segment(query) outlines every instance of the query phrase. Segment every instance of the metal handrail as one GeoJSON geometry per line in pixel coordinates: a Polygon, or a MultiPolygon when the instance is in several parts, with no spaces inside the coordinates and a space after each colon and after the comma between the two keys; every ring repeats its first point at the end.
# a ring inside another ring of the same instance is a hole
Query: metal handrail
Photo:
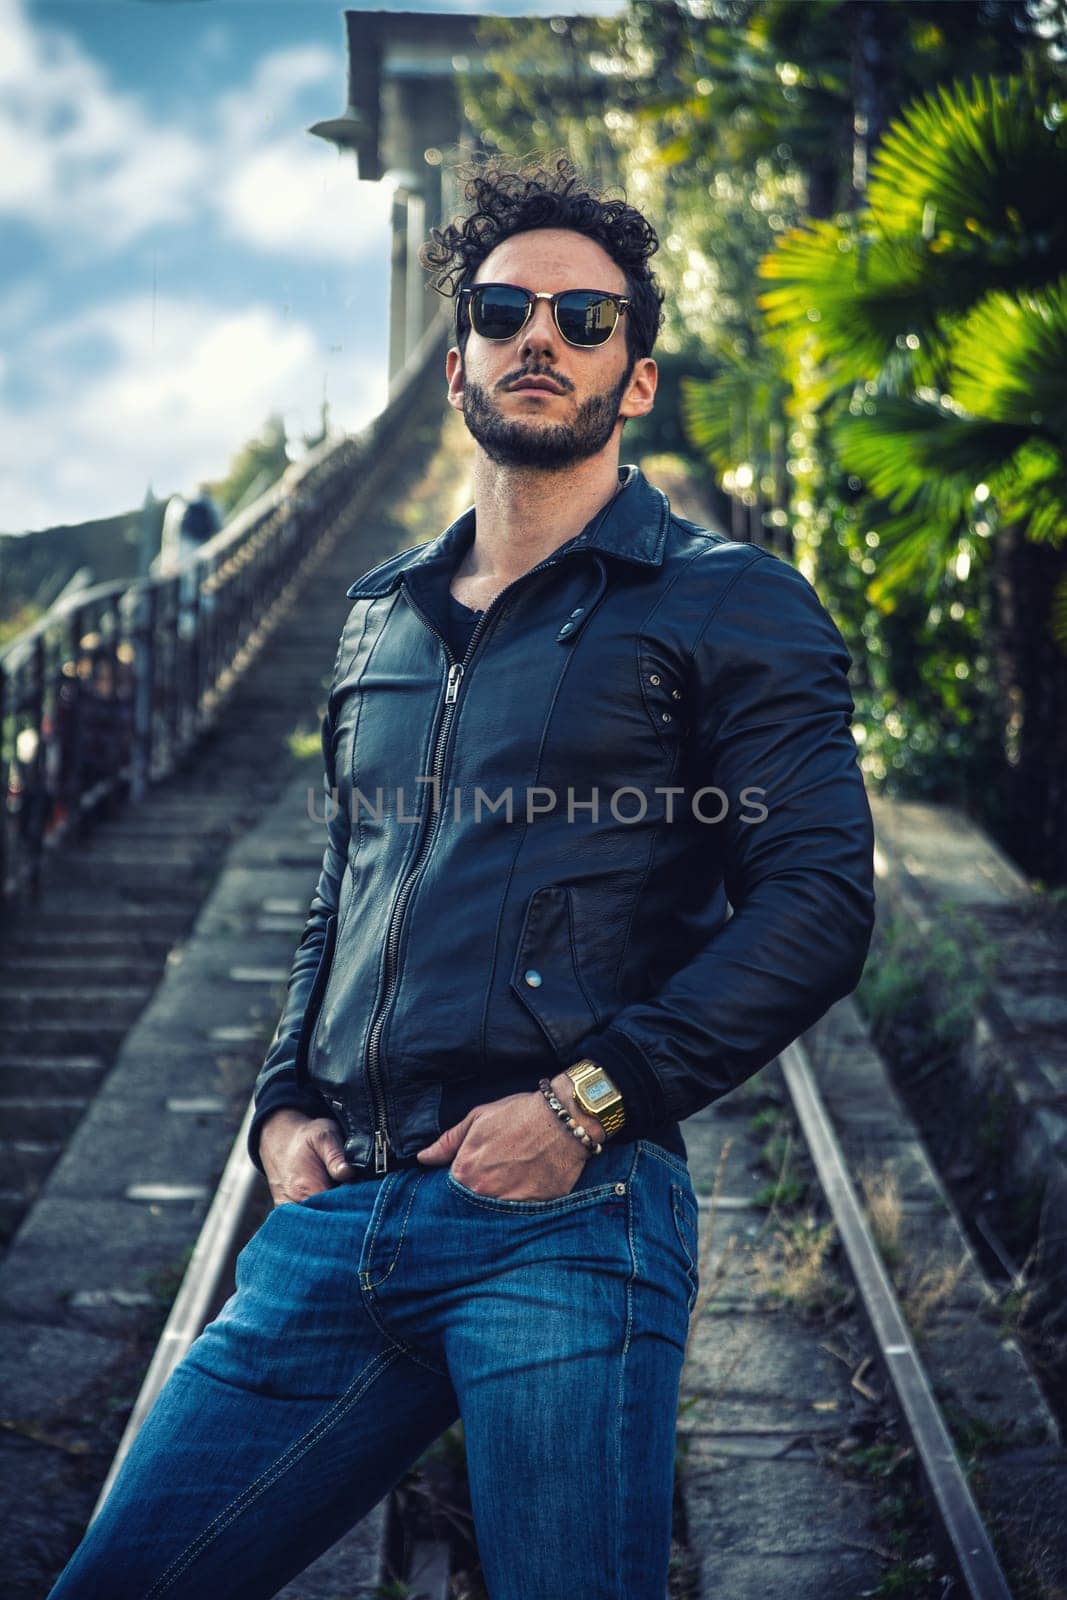
{"type": "Polygon", "coordinates": [[[142,799],[151,785],[173,772],[214,719],[246,643],[287,589],[299,568],[340,514],[380,439],[417,401],[426,361],[449,327],[444,311],[428,329],[393,387],[386,409],[358,434],[322,442],[207,542],[163,573],[131,580],[106,582],[63,599],[0,651],[0,908],[26,896],[39,898],[44,855],[75,834],[82,837],[100,817],[142,799]]]}

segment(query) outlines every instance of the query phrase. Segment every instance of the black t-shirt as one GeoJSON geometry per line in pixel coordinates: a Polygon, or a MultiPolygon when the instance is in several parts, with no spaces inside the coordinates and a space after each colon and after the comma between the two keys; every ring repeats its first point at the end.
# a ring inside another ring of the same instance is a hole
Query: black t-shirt
{"type": "Polygon", "coordinates": [[[447,599],[448,613],[447,619],[448,629],[447,635],[454,659],[462,661],[465,655],[473,632],[483,612],[468,607],[454,597],[449,590],[447,599]]]}

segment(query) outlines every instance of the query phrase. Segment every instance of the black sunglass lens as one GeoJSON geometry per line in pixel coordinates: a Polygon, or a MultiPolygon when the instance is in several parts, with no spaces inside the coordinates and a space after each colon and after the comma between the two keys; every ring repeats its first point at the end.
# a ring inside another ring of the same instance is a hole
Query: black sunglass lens
{"type": "Polygon", "coordinates": [[[592,346],[604,343],[611,335],[618,317],[618,309],[614,300],[591,292],[577,291],[561,296],[557,306],[558,323],[563,337],[575,344],[592,346]]]}
{"type": "Polygon", "coordinates": [[[521,327],[526,317],[528,300],[521,292],[506,286],[489,286],[483,289],[476,287],[470,298],[471,319],[473,328],[480,336],[490,339],[500,339],[512,337],[521,327]]]}

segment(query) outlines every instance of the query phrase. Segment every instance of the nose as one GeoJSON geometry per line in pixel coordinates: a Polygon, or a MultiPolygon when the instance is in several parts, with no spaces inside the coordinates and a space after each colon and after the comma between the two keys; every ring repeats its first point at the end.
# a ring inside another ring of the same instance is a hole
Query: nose
{"type": "Polygon", "coordinates": [[[559,351],[559,338],[550,303],[546,300],[537,300],[530,317],[520,333],[517,353],[524,365],[537,357],[550,359],[559,351]]]}

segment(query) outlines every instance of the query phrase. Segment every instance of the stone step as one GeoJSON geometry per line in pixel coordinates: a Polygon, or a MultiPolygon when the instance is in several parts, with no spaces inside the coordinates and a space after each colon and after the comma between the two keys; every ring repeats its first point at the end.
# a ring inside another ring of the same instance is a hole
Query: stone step
{"type": "MultiPolygon", "coordinates": [[[[247,767],[236,779],[228,772],[228,760],[225,752],[214,762],[210,752],[205,752],[201,765],[196,776],[189,779],[189,791],[192,796],[204,791],[216,796],[222,787],[239,796],[243,815],[251,821],[256,813],[276,797],[282,775],[267,784],[255,777],[255,768],[247,767]]],[[[261,773],[265,756],[270,753],[260,749],[258,769],[261,773]]],[[[286,753],[280,740],[275,755],[280,757],[286,753]]]]}
{"type": "Polygon", "coordinates": [[[117,882],[113,874],[84,872],[77,862],[67,863],[63,884],[45,888],[53,905],[61,902],[67,914],[96,916],[98,927],[105,927],[107,918],[113,925],[126,916],[154,915],[166,917],[193,910],[201,904],[210,886],[210,876],[202,883],[191,882],[175,871],[165,874],[159,882],[140,879],[117,882]]]}
{"type": "Polygon", "coordinates": [[[190,868],[209,869],[221,847],[205,843],[190,830],[188,836],[166,843],[156,839],[94,842],[81,848],[74,858],[79,865],[105,866],[120,876],[139,874],[145,869],[163,868],[184,870],[190,868]]]}
{"type": "Polygon", "coordinates": [[[13,1188],[26,1188],[27,1192],[35,1192],[48,1175],[63,1149],[63,1141],[49,1140],[45,1141],[29,1139],[2,1137],[0,1141],[0,1170],[4,1175],[4,1183],[13,1188]]]}
{"type": "Polygon", "coordinates": [[[63,1097],[21,1098],[0,1098],[0,1139],[53,1141],[57,1139],[65,1140],[76,1128],[89,1102],[86,1098],[63,1097]]]}
{"type": "Polygon", "coordinates": [[[152,990],[147,986],[110,986],[103,982],[62,988],[52,985],[28,987],[0,980],[0,1013],[4,1018],[4,1028],[20,1020],[30,1021],[39,1016],[47,1016],[49,1020],[77,1019],[103,1011],[112,1023],[124,1019],[130,1024],[143,1008],[152,990]]]}
{"type": "Polygon", "coordinates": [[[167,797],[149,795],[142,806],[100,825],[100,833],[106,829],[114,833],[143,826],[147,829],[189,823],[205,832],[226,831],[233,814],[233,804],[227,804],[217,791],[207,796],[183,785],[181,792],[167,797]]]}
{"type": "Polygon", "coordinates": [[[114,906],[97,896],[91,904],[83,907],[65,906],[63,910],[29,912],[25,925],[13,931],[11,937],[0,944],[0,958],[7,950],[42,947],[57,948],[60,941],[77,941],[75,949],[85,949],[90,939],[95,950],[98,940],[108,939],[129,943],[143,939],[170,940],[186,930],[190,920],[188,909],[161,902],[149,905],[134,901],[114,906]]]}
{"type": "Polygon", "coordinates": [[[205,837],[224,837],[229,830],[235,808],[216,799],[209,804],[177,795],[173,800],[161,803],[149,798],[142,807],[101,823],[92,833],[91,839],[112,841],[142,834],[150,835],[192,827],[205,837]]]}
{"type": "Polygon", "coordinates": [[[39,1018],[32,1021],[4,1018],[0,1023],[0,1057],[38,1054],[45,1058],[96,1055],[110,1063],[129,1030],[129,1024],[100,1016],[83,1016],[75,1020],[39,1018]]]}
{"type": "Polygon", "coordinates": [[[24,959],[87,961],[90,952],[105,961],[153,962],[161,966],[169,952],[187,933],[190,919],[184,917],[182,926],[169,930],[151,924],[140,931],[98,931],[94,929],[83,932],[58,930],[53,932],[27,929],[19,939],[0,944],[0,963],[24,959]]]}
{"type": "Polygon", "coordinates": [[[71,856],[65,864],[69,880],[84,892],[93,887],[114,893],[116,897],[140,899],[174,889],[176,896],[183,902],[202,897],[210,885],[212,871],[216,863],[187,852],[182,857],[161,861],[147,850],[141,853],[110,857],[88,853],[71,856]]]}
{"type": "Polygon", "coordinates": [[[106,1062],[95,1056],[45,1057],[38,1055],[17,1056],[0,1054],[0,1099],[19,1098],[31,1093],[63,1097],[67,1095],[82,1096],[92,1090],[107,1072],[106,1062]]]}
{"type": "Polygon", "coordinates": [[[91,949],[83,945],[80,954],[54,954],[43,949],[36,954],[13,956],[0,952],[0,985],[21,986],[35,977],[42,981],[46,979],[64,988],[77,987],[94,988],[101,984],[134,985],[152,985],[162,973],[163,960],[146,959],[142,949],[133,943],[125,953],[108,954],[101,952],[95,941],[91,949]]]}

